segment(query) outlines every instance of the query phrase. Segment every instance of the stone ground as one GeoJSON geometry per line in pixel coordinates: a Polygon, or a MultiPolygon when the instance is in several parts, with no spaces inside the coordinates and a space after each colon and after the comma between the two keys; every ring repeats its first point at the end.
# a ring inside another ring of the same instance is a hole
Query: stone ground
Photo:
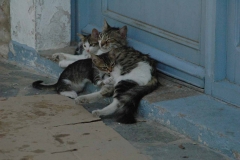
{"type": "MultiPolygon", "coordinates": [[[[193,141],[187,137],[174,131],[169,129],[161,124],[139,117],[139,122],[135,124],[128,125],[120,124],[116,122],[110,118],[103,119],[103,122],[108,126],[112,128],[133,145],[137,149],[143,154],[147,155],[153,160],[179,160],[183,159],[196,160],[223,160],[230,159],[223,155],[209,148],[198,143],[193,141]]],[[[3,98],[19,96],[27,96],[39,94],[54,94],[55,92],[36,90],[31,87],[31,83],[36,80],[43,80],[48,83],[54,82],[57,80],[48,75],[40,74],[34,71],[12,63],[4,61],[0,61],[0,80],[0,98],[3,98]]],[[[155,91],[160,93],[162,99],[170,99],[180,97],[191,94],[198,94],[198,91],[193,90],[178,83],[173,82],[169,80],[166,77],[161,79],[162,86],[159,88],[161,92],[155,91]],[[182,90],[182,92],[175,91],[176,89],[182,90]]],[[[83,105],[88,111],[92,111],[94,109],[104,107],[110,101],[106,100],[101,100],[103,101],[93,104],[83,105]]],[[[147,97],[153,99],[159,98],[159,95],[154,97],[154,93],[147,97]]],[[[0,160],[2,155],[1,148],[1,142],[0,145],[0,160]]],[[[1,106],[1,100],[0,102],[0,108],[1,106]]],[[[0,141],[3,137],[0,137],[0,141]]]]}

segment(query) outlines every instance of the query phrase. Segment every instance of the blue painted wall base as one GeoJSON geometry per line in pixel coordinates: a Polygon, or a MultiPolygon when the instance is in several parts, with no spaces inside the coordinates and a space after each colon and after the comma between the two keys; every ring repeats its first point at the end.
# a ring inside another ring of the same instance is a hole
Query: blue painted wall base
{"type": "Polygon", "coordinates": [[[52,62],[52,61],[42,57],[38,54],[36,50],[23,44],[18,43],[18,42],[13,41],[11,42],[12,46],[8,55],[8,60],[17,62],[18,63],[22,64],[31,68],[37,71],[44,73],[49,74],[54,77],[57,78],[63,70],[63,69],[59,67],[56,63],[52,62]]]}

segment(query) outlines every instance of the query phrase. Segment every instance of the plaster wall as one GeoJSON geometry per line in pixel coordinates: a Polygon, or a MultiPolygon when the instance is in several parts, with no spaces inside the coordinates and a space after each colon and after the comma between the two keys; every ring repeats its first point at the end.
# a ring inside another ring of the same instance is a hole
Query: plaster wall
{"type": "Polygon", "coordinates": [[[10,4],[11,24],[11,36],[12,40],[36,49],[36,45],[35,34],[36,33],[35,28],[35,9],[34,0],[26,0],[22,1],[16,0],[10,0],[10,4]]]}
{"type": "Polygon", "coordinates": [[[12,40],[17,42],[28,46],[36,50],[44,50],[61,48],[69,45],[70,43],[71,28],[70,11],[70,0],[26,0],[22,1],[16,0],[10,0],[11,16],[11,30],[12,40]]]}
{"type": "Polygon", "coordinates": [[[55,49],[64,47],[70,45],[71,26],[70,7],[70,0],[35,0],[36,2],[35,7],[36,5],[36,42],[37,50],[55,49]]]}

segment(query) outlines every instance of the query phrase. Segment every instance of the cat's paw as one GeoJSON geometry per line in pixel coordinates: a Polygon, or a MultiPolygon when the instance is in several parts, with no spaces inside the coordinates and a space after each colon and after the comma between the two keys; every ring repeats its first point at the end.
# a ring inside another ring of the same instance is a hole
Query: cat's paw
{"type": "Polygon", "coordinates": [[[93,116],[96,117],[100,117],[101,115],[101,114],[100,110],[93,110],[92,113],[93,116]]]}
{"type": "Polygon", "coordinates": [[[97,86],[102,86],[103,85],[103,81],[97,81],[97,86]]]}
{"type": "Polygon", "coordinates": [[[78,96],[80,97],[75,98],[75,103],[78,104],[84,104],[89,103],[89,102],[88,98],[87,98],[83,96],[78,96]]]}
{"type": "Polygon", "coordinates": [[[63,60],[67,58],[61,53],[55,53],[52,55],[52,59],[56,61],[59,60],[63,60]]]}
{"type": "Polygon", "coordinates": [[[103,80],[104,85],[105,84],[109,84],[110,85],[114,84],[114,78],[113,77],[109,77],[109,78],[103,80]]]}
{"type": "Polygon", "coordinates": [[[61,68],[65,68],[70,64],[67,63],[63,60],[61,61],[59,61],[59,65],[61,68]]]}

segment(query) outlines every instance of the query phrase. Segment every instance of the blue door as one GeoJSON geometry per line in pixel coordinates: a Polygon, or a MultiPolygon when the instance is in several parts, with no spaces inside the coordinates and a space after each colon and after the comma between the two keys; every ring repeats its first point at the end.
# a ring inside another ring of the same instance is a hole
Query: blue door
{"type": "MultiPolygon", "coordinates": [[[[144,53],[149,54],[159,62],[158,67],[159,70],[164,73],[202,88],[205,86],[204,81],[205,76],[204,69],[204,55],[202,51],[202,45],[201,43],[204,18],[205,4],[200,0],[134,0],[93,0],[89,1],[85,0],[73,1],[73,9],[76,9],[76,17],[75,21],[76,32],[90,33],[93,27],[101,30],[103,24],[103,20],[106,19],[111,26],[120,27],[124,25],[128,25],[128,39],[129,45],[144,53]]],[[[73,32],[73,36],[77,34],[73,32]]]]}

